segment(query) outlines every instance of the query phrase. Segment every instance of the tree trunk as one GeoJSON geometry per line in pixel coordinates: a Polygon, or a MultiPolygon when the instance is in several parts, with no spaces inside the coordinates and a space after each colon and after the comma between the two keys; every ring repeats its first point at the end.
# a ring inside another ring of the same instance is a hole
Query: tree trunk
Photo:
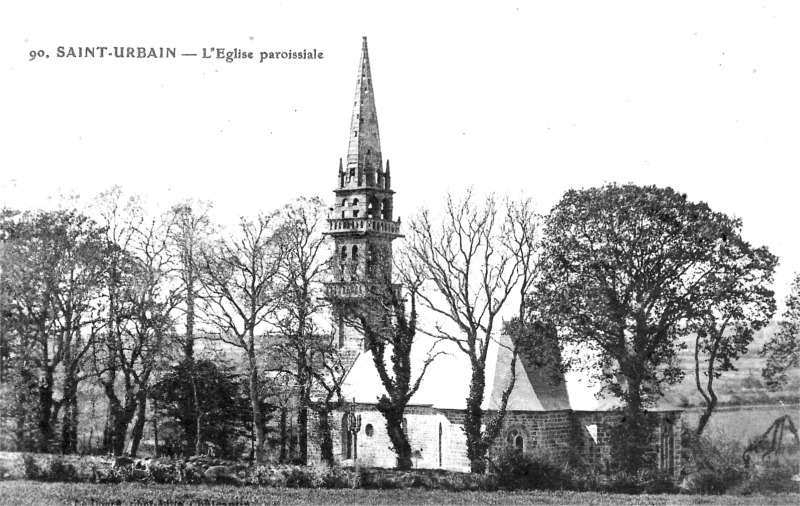
{"type": "Polygon", "coordinates": [[[481,431],[481,427],[483,419],[483,412],[481,406],[483,400],[485,385],[485,370],[481,367],[477,367],[473,362],[469,396],[466,401],[464,429],[467,441],[467,456],[470,462],[470,471],[474,473],[484,473],[486,464],[485,459],[487,448],[483,441],[481,431]]]}
{"type": "Polygon", "coordinates": [[[152,408],[152,420],[154,440],[154,452],[155,458],[158,458],[160,455],[159,449],[158,434],[157,411],[156,406],[154,400],[154,404],[152,408]]]}
{"type": "Polygon", "coordinates": [[[285,406],[281,408],[281,416],[280,421],[281,441],[280,454],[279,459],[281,463],[286,462],[287,458],[287,409],[285,406]]]}
{"type": "Polygon", "coordinates": [[[194,293],[194,276],[190,266],[189,267],[189,272],[187,276],[187,283],[186,302],[187,306],[186,317],[186,336],[184,344],[184,351],[185,359],[189,362],[193,361],[194,341],[194,322],[195,318],[194,293]]]}
{"type": "Polygon", "coordinates": [[[404,407],[393,406],[387,396],[383,396],[379,401],[377,407],[386,420],[386,426],[393,450],[397,457],[397,469],[402,470],[408,470],[412,468],[412,450],[407,435],[403,429],[404,407]]]}
{"type": "Polygon", "coordinates": [[[265,434],[263,424],[263,416],[261,410],[259,393],[258,372],[256,361],[255,353],[252,343],[248,350],[249,384],[251,405],[253,418],[253,429],[255,436],[254,450],[255,454],[255,460],[257,465],[263,465],[266,457],[265,452],[265,434]]]}
{"type": "Polygon", "coordinates": [[[324,463],[330,466],[334,466],[333,445],[329,416],[329,412],[325,411],[318,412],[320,437],[321,441],[321,458],[324,463]]]}
{"type": "Polygon", "coordinates": [[[54,382],[53,372],[49,366],[46,366],[44,377],[38,387],[38,391],[39,403],[37,415],[37,424],[39,433],[38,444],[38,451],[44,453],[48,453],[54,438],[54,430],[52,417],[53,413],[54,402],[53,398],[54,382]]]}
{"type": "Polygon", "coordinates": [[[308,408],[304,406],[301,406],[298,412],[298,436],[300,457],[299,455],[300,464],[305,465],[307,464],[308,456],[308,408]]]}
{"type": "Polygon", "coordinates": [[[109,420],[104,437],[104,450],[116,456],[121,456],[124,452],[127,429],[135,413],[136,407],[136,403],[134,395],[132,391],[126,391],[124,406],[117,396],[112,384],[104,382],[104,389],[109,402],[109,420]]]}
{"type": "Polygon", "coordinates": [[[72,454],[77,453],[78,415],[78,397],[77,393],[78,385],[77,379],[74,371],[68,370],[63,382],[63,397],[64,409],[62,421],[61,454],[72,454]]]}
{"type": "Polygon", "coordinates": [[[146,391],[140,390],[136,397],[137,402],[136,411],[136,417],[131,434],[131,444],[130,457],[136,457],[143,434],[146,418],[146,406],[147,402],[146,391]]]}
{"type": "Polygon", "coordinates": [[[200,407],[199,398],[197,391],[196,372],[196,365],[193,360],[190,359],[189,366],[191,378],[193,397],[195,412],[195,433],[193,450],[195,455],[200,455],[202,452],[202,420],[203,414],[200,407]]]}

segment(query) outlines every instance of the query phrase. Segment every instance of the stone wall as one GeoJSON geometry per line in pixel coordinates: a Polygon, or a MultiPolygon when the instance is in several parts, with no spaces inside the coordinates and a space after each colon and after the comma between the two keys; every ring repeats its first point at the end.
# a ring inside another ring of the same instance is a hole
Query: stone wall
{"type": "Polygon", "coordinates": [[[575,430],[572,411],[567,410],[543,412],[513,411],[507,412],[501,431],[490,451],[490,455],[497,455],[510,447],[517,447],[521,443],[522,451],[527,454],[561,465],[571,462],[573,458],[572,446],[575,430]],[[521,441],[516,438],[522,437],[521,441]]]}
{"type": "MultiPolygon", "coordinates": [[[[498,455],[509,447],[520,447],[524,453],[560,465],[569,463],[595,466],[598,471],[604,471],[610,458],[610,431],[619,421],[620,413],[561,410],[544,412],[508,411],[499,435],[489,451],[490,456],[498,455]]],[[[459,410],[442,410],[427,406],[411,406],[406,411],[407,432],[414,456],[414,467],[469,472],[469,463],[466,456],[466,438],[463,431],[464,413],[459,410]]],[[[373,405],[355,405],[355,412],[361,419],[361,426],[355,438],[355,448],[358,464],[371,467],[395,467],[396,460],[386,429],[384,418],[373,405]]],[[[681,450],[680,445],[681,411],[652,413],[658,420],[655,447],[659,460],[659,467],[678,472],[681,450]]],[[[354,459],[344,459],[342,424],[345,411],[333,413],[331,422],[335,460],[345,465],[354,465],[354,459]]],[[[317,436],[317,419],[312,417],[309,424],[314,433],[309,439],[309,455],[312,460],[319,460],[319,440],[317,436]]]]}
{"type": "MultiPolygon", "coordinates": [[[[605,470],[610,460],[611,448],[611,431],[615,425],[619,424],[622,413],[614,411],[591,412],[587,411],[574,411],[575,438],[573,448],[578,462],[595,467],[599,470],[605,470]]],[[[659,468],[677,475],[680,468],[681,443],[680,438],[682,423],[681,411],[668,411],[652,412],[651,414],[655,419],[656,432],[654,440],[654,450],[656,454],[659,468]]]]}

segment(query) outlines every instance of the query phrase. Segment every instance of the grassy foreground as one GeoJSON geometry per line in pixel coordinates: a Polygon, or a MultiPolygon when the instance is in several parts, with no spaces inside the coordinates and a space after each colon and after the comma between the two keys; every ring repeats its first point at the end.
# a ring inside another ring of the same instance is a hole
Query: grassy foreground
{"type": "Polygon", "coordinates": [[[287,505],[298,504],[399,504],[476,504],[497,505],[538,504],[561,505],[689,505],[698,504],[721,505],[800,505],[800,494],[780,494],[760,496],[636,495],[606,494],[590,492],[461,492],[429,491],[417,489],[393,490],[335,489],[307,489],[190,485],[146,485],[138,483],[106,484],[64,483],[46,483],[21,480],[0,481],[0,504],[19,506],[60,504],[157,505],[250,505],[273,504],[287,505]]]}

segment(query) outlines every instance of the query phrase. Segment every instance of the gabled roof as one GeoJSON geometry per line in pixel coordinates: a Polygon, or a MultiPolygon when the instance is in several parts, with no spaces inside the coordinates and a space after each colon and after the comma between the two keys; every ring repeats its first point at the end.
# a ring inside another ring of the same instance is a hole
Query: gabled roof
{"type": "MultiPolygon", "coordinates": [[[[551,373],[534,365],[530,360],[521,359],[516,366],[516,381],[506,409],[518,411],[549,411],[570,409],[591,411],[607,409],[620,403],[615,399],[598,398],[594,395],[599,391],[578,374],[569,373],[557,383],[553,382],[551,373]]],[[[437,357],[429,367],[418,392],[412,399],[411,405],[428,405],[442,409],[464,409],[469,392],[471,369],[467,356],[451,343],[439,343],[434,349],[448,353],[437,357]]],[[[498,409],[503,392],[510,382],[511,347],[509,339],[504,336],[491,343],[487,359],[485,396],[482,405],[483,409],[498,409]]],[[[343,392],[348,401],[365,404],[375,403],[385,390],[375,369],[372,352],[362,352],[355,361],[343,385],[343,392]]],[[[428,338],[420,338],[412,355],[416,366],[413,380],[417,377],[433,341],[428,338]]]]}

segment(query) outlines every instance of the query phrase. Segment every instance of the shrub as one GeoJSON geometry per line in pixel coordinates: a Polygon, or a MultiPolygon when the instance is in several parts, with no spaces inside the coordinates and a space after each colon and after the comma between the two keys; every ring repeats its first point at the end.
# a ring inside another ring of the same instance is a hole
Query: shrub
{"type": "Polygon", "coordinates": [[[733,493],[745,495],[754,494],[789,493],[800,493],[800,482],[791,480],[800,472],[800,464],[795,457],[793,460],[770,464],[770,465],[754,469],[748,473],[747,477],[741,485],[737,486],[732,489],[733,493]]]}
{"type": "Polygon", "coordinates": [[[610,458],[611,468],[615,471],[623,471],[631,475],[635,475],[642,469],[655,469],[656,457],[654,449],[654,440],[656,420],[646,412],[633,412],[622,409],[619,416],[619,421],[609,430],[610,458]]]}
{"type": "Polygon", "coordinates": [[[13,469],[5,464],[5,463],[0,462],[0,480],[2,480],[13,479],[13,469]]]}
{"type": "Polygon", "coordinates": [[[26,479],[37,480],[43,475],[43,471],[32,454],[27,454],[27,453],[22,456],[24,470],[24,474],[26,479]]]}
{"type": "Polygon", "coordinates": [[[43,479],[47,481],[64,481],[68,482],[73,481],[77,481],[77,472],[75,468],[72,464],[66,463],[62,457],[56,456],[51,458],[47,470],[44,474],[43,479]]]}
{"type": "Polygon", "coordinates": [[[499,487],[509,489],[538,489],[549,490],[565,488],[569,482],[567,475],[558,467],[525,454],[516,449],[509,449],[499,455],[491,465],[492,472],[496,477],[496,482],[499,487]]]}

